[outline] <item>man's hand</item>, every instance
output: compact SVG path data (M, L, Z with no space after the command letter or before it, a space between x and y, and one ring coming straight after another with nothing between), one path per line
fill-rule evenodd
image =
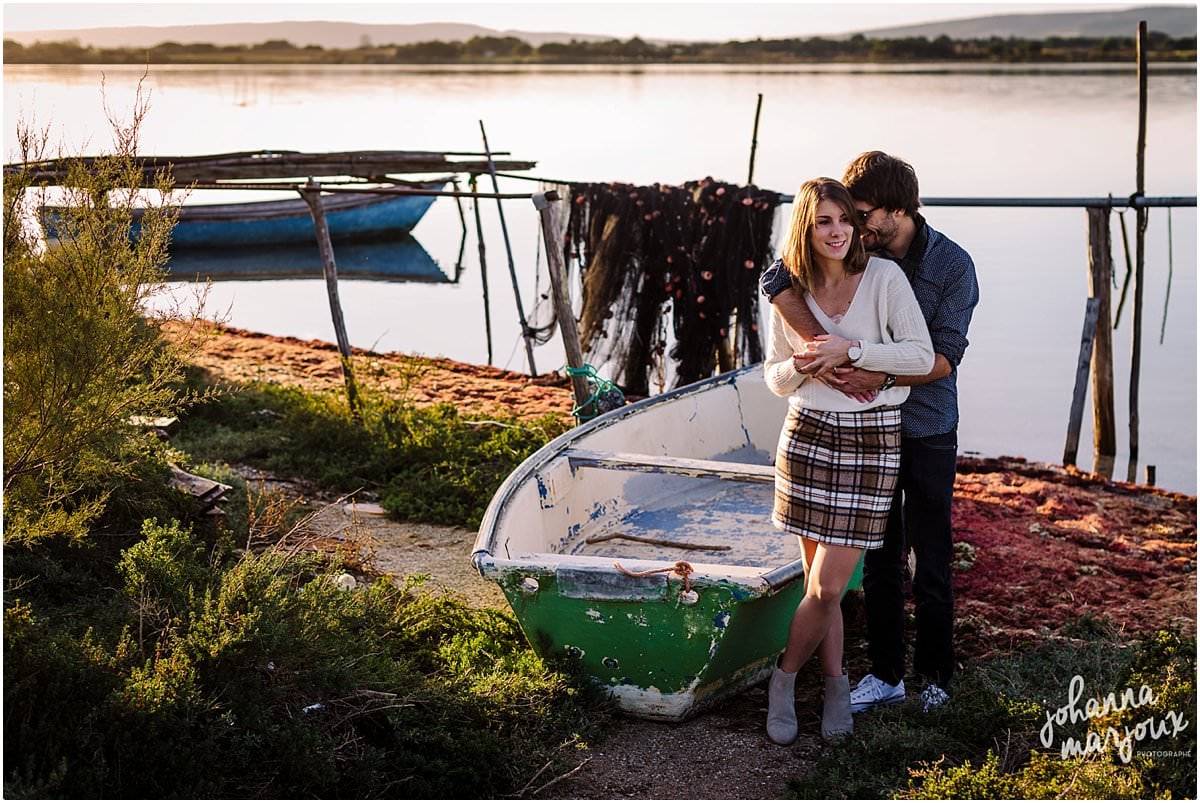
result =
M873 398L878 392L886 377L885 373L858 368L851 366L843 366L834 369L834 374L838 382L837 387L848 395L856 398L864 394L870 394Z
M854 400L865 403L873 401L878 396L878 389L886 375L878 372L868 371L847 365L813 372L812 364L816 354L805 353L792 356L796 370L806 373L823 382L832 389L842 392ZM845 376L857 377L853 384Z

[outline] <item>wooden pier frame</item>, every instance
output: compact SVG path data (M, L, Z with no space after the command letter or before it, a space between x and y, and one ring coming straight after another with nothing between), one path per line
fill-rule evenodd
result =
M391 175L462 173L480 173L488 171L488 162L479 159L461 160L446 158L452 156L484 156L478 153L407 151L358 151L323 153L305 153L290 151L257 151L198 156L147 156L135 158L135 163L142 172L142 187L155 187L156 175L168 170L177 185L210 185L230 180L289 179L304 180L308 177L353 177L359 180L380 183L392 181ZM44 160L21 167L31 170L34 184L56 184L65 181L70 164L80 163L86 166L103 157L70 157ZM536 162L507 160L491 162L497 170L531 170ZM5 170L18 166L8 165Z
M530 193L480 193L474 181L480 173L491 173L494 187L497 171L527 171L537 166L534 161L499 160L494 157L510 155L508 151L491 151L484 139L485 152L373 151L348 151L317 153L277 150L262 150L209 155L139 156L133 160L140 175L134 180L140 188L157 188L159 175L168 172L176 185L199 190L232 190L298 192L308 205L314 224L351 410L357 415L359 404L348 339L338 292L337 267L321 195L340 193L467 198L474 199L480 258L484 278L485 310L489 363L493 360L484 250L478 200L529 200ZM78 156L4 165L5 173L20 171L30 175L35 186L65 186L72 165L90 166L106 157ZM420 184L397 176L451 174L442 181L452 181L455 174L468 174L471 179L471 191L431 189L413 185ZM463 232L456 272L457 279L465 246L467 225L460 205L459 211ZM528 339L528 329L518 295L517 304L522 330ZM536 374L530 349L530 372Z

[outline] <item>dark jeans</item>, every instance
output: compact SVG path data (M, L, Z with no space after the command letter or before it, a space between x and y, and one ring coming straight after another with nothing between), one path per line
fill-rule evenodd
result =
M883 548L866 551L863 578L871 673L893 686L905 676L905 621L904 572L908 549L913 549L916 563L911 589L916 607L916 627L913 665L914 673L947 689L954 669L951 506L956 469L957 438L956 429L942 435L902 439L899 481L890 514Z

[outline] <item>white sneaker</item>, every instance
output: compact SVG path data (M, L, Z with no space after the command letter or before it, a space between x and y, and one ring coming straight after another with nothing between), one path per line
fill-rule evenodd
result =
M866 674L852 691L850 697L851 704L850 709L852 713L861 713L877 706L897 704L905 701L905 691L903 679L895 686L886 683L872 674Z
M943 689L935 683L929 683L921 693L921 698L923 710L929 712L946 704L949 700L949 694Z

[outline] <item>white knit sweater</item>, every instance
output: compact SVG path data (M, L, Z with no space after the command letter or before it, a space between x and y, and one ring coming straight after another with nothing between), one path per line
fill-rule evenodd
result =
M863 353L856 367L899 375L925 375L933 368L934 354L927 326L909 283L900 268L892 261L871 257L848 309L842 319L835 323L807 293L804 298L818 322L828 333L861 342ZM795 369L791 356L804 351L806 340L788 326L772 304L766 357L764 364L766 383L776 395L788 396L791 406L833 412L855 412L885 405L899 405L908 397L909 387L894 387L880 393L872 402L860 402Z

